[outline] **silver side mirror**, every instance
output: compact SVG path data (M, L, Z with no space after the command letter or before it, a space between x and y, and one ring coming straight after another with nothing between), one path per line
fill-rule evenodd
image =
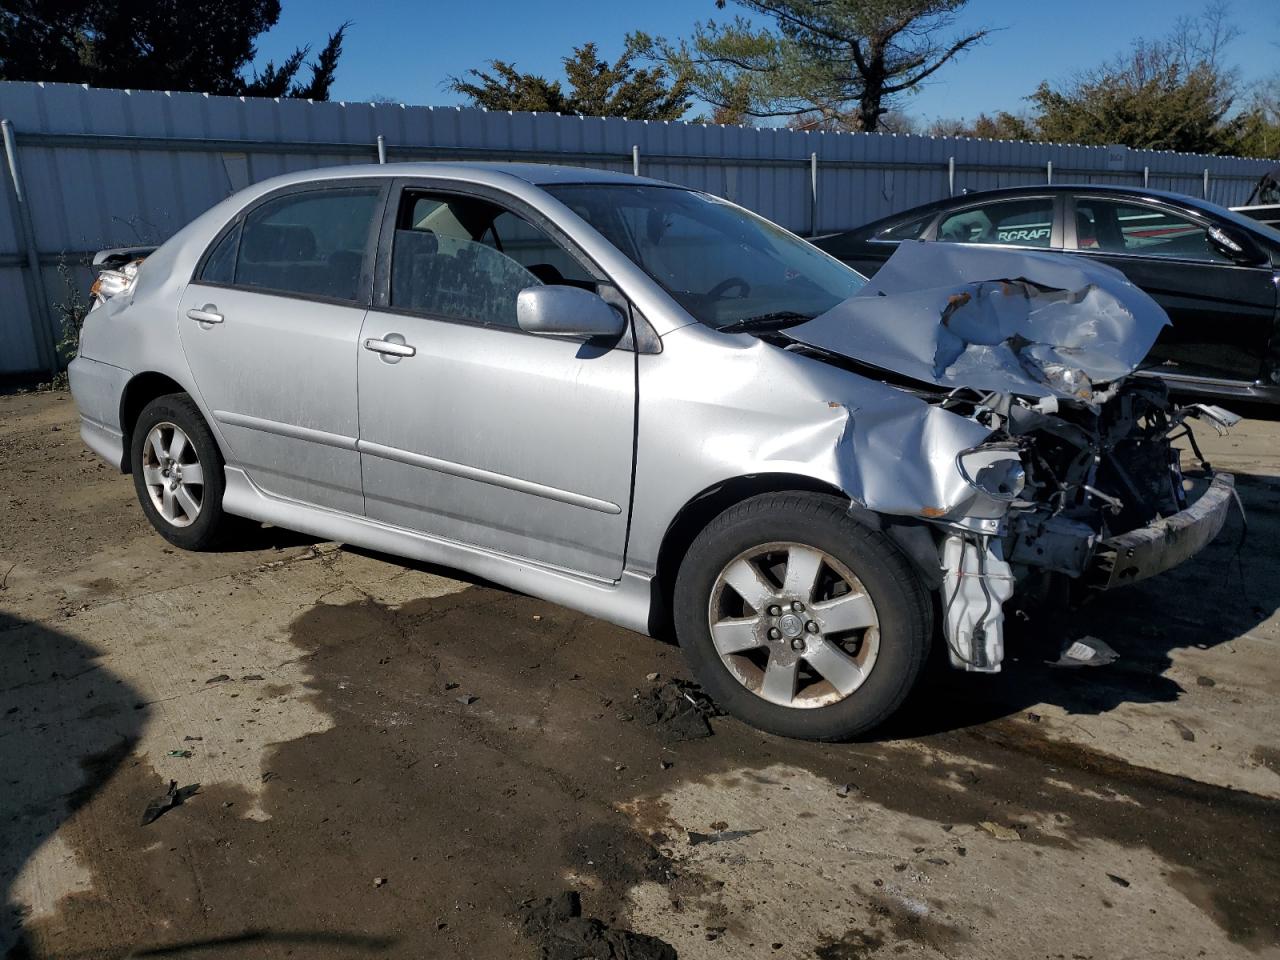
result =
M626 322L622 314L596 294L580 288L560 285L530 286L520 291L517 298L517 323L524 332L540 335L591 338L618 338L625 332Z

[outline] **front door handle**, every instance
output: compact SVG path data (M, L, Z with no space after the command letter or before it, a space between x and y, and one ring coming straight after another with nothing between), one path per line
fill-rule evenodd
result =
M217 311L215 304L206 304L200 308L192 308L187 311L188 318L202 323L209 324L223 323L225 317Z
M412 357L416 355L416 348L404 342L402 337L397 334L388 334L386 339L367 338L364 342L365 349L391 357L399 358Z

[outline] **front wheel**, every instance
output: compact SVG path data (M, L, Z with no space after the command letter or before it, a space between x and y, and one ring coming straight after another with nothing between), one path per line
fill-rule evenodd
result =
M815 493L758 495L723 512L695 540L681 566L674 596L677 635L699 682L722 707L745 722L777 734L804 739L849 740L883 722L902 703L916 681L928 654L932 629L932 609L926 589L907 559L884 534L854 520L842 500Z
M228 520L222 509L222 498L225 486L222 457L212 434L192 399L187 394L169 394L154 399L143 409L133 430L130 453L132 473L139 502L154 528L168 541L187 550L205 550L217 545L226 531Z

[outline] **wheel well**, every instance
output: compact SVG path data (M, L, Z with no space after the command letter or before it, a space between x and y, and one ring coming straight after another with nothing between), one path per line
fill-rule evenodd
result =
M832 495L847 504L851 515L866 525L883 532L903 553L917 571L928 589L936 590L942 581L935 533L929 526L913 519L885 516L852 504L848 495L835 486L808 476L783 473L745 476L723 482L705 490L686 504L669 526L660 547L656 567L649 625L651 636L673 637L671 614L675 582L682 560L699 533L717 516L734 505L759 494L785 492L808 492Z
M701 492L680 509L664 535L657 559L650 619L650 633L655 636L672 637L671 607L676 577L682 560L699 533L717 516L736 504L760 494L793 491L830 494L849 503L849 497L834 486L808 476L780 473L745 476L721 482Z
M126 386L121 398L120 421L123 434L123 444L124 454L122 468L125 473L131 472L131 458L129 452L131 448L133 429L142 411L148 403L160 396L168 394L186 392L184 387L166 375L155 372L144 372L133 377Z

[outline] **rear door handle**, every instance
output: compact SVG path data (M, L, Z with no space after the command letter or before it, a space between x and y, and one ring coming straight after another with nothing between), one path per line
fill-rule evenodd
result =
M412 357L416 355L416 348L403 342L403 338L397 340L368 338L364 342L365 349L381 354L397 358ZM395 336L400 336L389 333L388 337Z
M217 307L213 304L206 304L201 308L192 308L187 311L188 318L202 323L214 324L224 322L224 316L217 312Z

